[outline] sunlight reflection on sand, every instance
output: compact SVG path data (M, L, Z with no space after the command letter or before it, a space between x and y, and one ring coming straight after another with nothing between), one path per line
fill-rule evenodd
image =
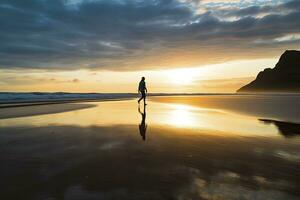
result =
M276 128L273 126L267 126L259 122L256 117L232 113L220 109L202 108L181 104L170 104L164 103L150 102L146 109L147 115L147 122L149 125L170 126L181 128L188 128L205 130L205 129L225 132L229 134L245 135L278 136ZM77 110L61 113L18 118L4 119L0 120L0 126L4 127L13 126L22 126L31 125L35 126L56 125L98 126L129 125L134 125L138 123L140 119L140 115L137 115L138 106L135 100L128 100L124 101L100 102L93 102L88 104L96 105L96 107L81 110Z

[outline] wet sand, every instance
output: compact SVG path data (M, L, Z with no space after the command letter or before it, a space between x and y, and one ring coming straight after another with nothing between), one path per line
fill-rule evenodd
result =
M280 95L281 94L275 95L258 95L252 94L254 95L212 95L190 96L185 96L175 97L171 96L167 97L153 97L152 99L153 101L169 103L186 104L204 108L219 109L242 114L254 116L260 118L265 118L283 121L288 121L293 122L300 123L300 94Z
M30 104L32 105L21 106L21 105L3 108L0 109L0 119L14 118L38 115L52 114L57 113L61 113L74 110L83 109L94 107L95 106L91 104L77 103L65 103L63 104L54 104L38 105Z
M152 99L147 107L138 109L136 100L84 103L95 107L59 113L4 119L0 119L0 183L0 199L133 199L254 199L295 200L299 198L300 178L300 139L297 133L297 124L292 122L276 121L269 119L260 120L260 115L232 112L228 109L202 107L188 102L167 104L168 99Z
M68 100L64 100L42 101L23 102L13 103L1 103L0 106L0 119L13 118L24 117L29 116L49 114L60 113L66 112L74 110L89 108L96 106L96 105L90 103L92 102L96 102L96 103L100 102L109 101L118 101L131 99L133 98L129 98L125 97L123 98L98 99L88 99Z

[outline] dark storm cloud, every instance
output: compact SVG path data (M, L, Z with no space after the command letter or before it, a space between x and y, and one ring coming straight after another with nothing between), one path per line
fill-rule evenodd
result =
M101 0L73 1L51 0L1 0L0 5L0 68L33 68L60 69L64 70L80 68L96 68L133 70L147 66L153 68L161 66L152 59L159 54L181 50L183 52L195 52L204 48L213 49L223 49L229 51L238 48L242 51L254 46L254 42L258 39L266 39L271 40L289 34L300 33L300 16L299 1L292 1L284 4L273 6L250 7L238 10L224 10L225 16L240 16L236 21L227 20L210 11L198 15L197 8L186 2L175 0L150 0L146 1L128 0L111 0L107 1ZM257 18L251 15L259 14L268 10L280 8L286 10L286 13L271 13L262 18ZM276 48L276 44L266 44L267 48Z

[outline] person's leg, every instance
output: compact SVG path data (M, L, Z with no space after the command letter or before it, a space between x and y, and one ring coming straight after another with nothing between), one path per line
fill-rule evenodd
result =
M146 93L144 91L143 94L144 105L148 105L146 103Z
M138 103L140 103L140 102L143 98L143 96L139 98Z
M139 98L138 103L141 103L139 102L143 99L143 95ZM142 92L141 93L142 95Z

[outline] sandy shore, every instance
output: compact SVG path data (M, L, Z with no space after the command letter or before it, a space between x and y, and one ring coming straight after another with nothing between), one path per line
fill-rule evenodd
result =
M65 103L63 104L58 104L52 105L54 104L43 105L21 106L13 107L1 108L0 111L0 119L12 118L30 116L47 114L60 113L70 111L94 107L96 106L92 104L76 103Z
M114 99L88 99L70 100L66 100L44 101L28 102L8 103L4 103L0 104L0 119L12 118L21 117L32 116L36 115L49 114L60 113L70 111L95 107L91 102L115 101L127 100L130 98L118 98Z

